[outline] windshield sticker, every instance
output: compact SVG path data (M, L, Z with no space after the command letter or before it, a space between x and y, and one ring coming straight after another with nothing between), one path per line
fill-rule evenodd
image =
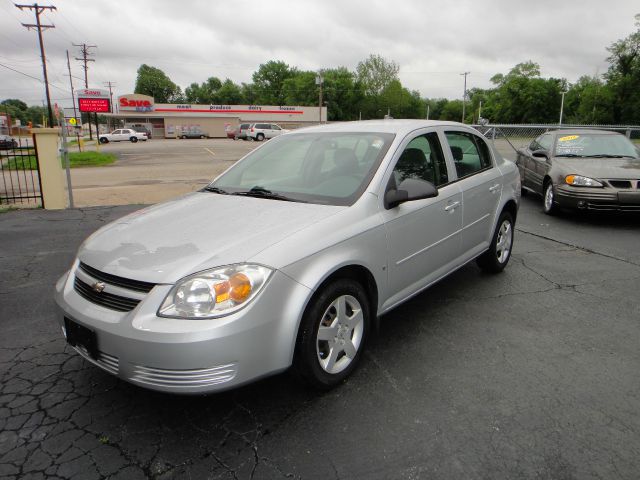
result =
M579 135L567 135L569 136L565 136L558 139L559 142L565 142L578 139L579 137Z

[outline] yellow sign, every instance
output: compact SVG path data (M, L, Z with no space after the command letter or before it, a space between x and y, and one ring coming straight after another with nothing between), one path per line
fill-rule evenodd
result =
M69 124L75 126L77 122L78 121L74 118L70 118L72 119L69 119Z
M579 138L579 135L568 135L570 136L565 136L558 139L558 141L562 142L571 141Z

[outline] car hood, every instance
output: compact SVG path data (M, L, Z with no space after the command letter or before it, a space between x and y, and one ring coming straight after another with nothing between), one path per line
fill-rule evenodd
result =
M172 283L189 274L218 266L243 262L282 240L346 208L339 207L198 192L179 199L140 210L122 218L98 230L85 241L78 254L79 260L96 269L117 276L155 283ZM280 265L269 265L276 268Z
M553 162L557 167L561 167L563 175L572 174L577 174L592 178L611 179L636 179L640 178L640 159L622 158L568 158L556 157Z

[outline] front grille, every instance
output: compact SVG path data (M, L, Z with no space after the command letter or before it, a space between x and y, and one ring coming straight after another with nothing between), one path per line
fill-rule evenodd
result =
M77 277L75 277L74 284L75 291L88 301L105 307L114 310L122 312L127 312L133 310L141 300L137 299L129 298L105 292L97 292L89 285L81 280Z
M232 363L203 369L185 370L173 370L163 369L134 365L133 374L129 380L142 384L156 387L191 388L196 388L212 386L227 382L233 379L237 373L237 363Z
M156 284L147 282L129 279L102 272L81 262L80 261L79 268L92 277L105 283L126 289L139 292L148 293Z
M632 184L631 181L627 180L608 180L609 184L613 187L617 188L626 189L632 188Z
M107 354L103 352L99 352L97 359L93 359L88 352L85 347L80 345L73 347L82 357L106 371L114 375L118 375L119 369L119 360L117 357Z

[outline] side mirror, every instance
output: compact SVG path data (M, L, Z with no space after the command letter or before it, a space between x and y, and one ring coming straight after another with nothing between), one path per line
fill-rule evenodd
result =
M435 197L438 195L438 190L433 184L424 180L412 178L408 178L401 182L397 189L393 188L388 189L385 195L384 200L385 208L390 209L394 208L404 202Z
M544 158L547 160L549 160L548 152L545 150L537 150L532 152L532 156L538 158Z

